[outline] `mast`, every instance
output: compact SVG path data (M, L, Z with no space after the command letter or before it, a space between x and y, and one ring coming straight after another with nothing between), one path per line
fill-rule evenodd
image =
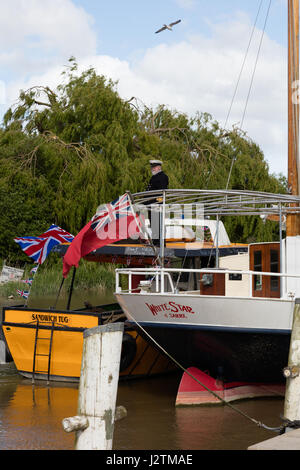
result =
M298 144L299 136L299 106L298 102L299 98L297 92L299 84L299 0L288 0L288 182L290 191L292 195L300 195L299 189L300 185L299 174L299 148ZM300 217L296 215L288 215L286 222L286 236L292 236L300 235Z

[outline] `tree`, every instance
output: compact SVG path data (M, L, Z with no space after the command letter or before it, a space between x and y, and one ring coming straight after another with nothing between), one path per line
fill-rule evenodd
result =
M237 129L225 132L208 113L198 113L193 117L168 109L163 105L153 109L137 104L136 98L126 101L122 100L117 92L115 83L98 74L92 67L79 75L76 60L71 57L69 66L63 73L62 82L55 91L41 85L21 92L17 105L6 112L0 134L0 256L6 257L7 253L19 258L20 250L14 245L13 238L17 236L40 235L54 222L75 235L85 225L100 204L110 201L129 190L133 193L145 190L150 176L148 159L161 157L169 177L171 188L244 189L277 192L286 192L286 180L269 174L269 168L259 147ZM233 241L239 234L243 241L258 234L268 238L275 236L274 229L256 218L249 224L242 219L235 221L228 219L226 224Z

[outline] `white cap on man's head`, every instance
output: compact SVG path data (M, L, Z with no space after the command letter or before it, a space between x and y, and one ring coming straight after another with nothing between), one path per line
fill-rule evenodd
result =
M160 166L164 163L162 161L158 160L149 160L150 165L153 166Z

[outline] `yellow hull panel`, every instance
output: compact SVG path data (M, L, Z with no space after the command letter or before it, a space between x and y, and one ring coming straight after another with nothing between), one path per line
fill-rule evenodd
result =
M99 316L85 313L54 312L22 309L5 309L5 315L3 323L3 332L7 345L16 367L21 374L30 377L34 374L35 378L48 379L49 352L51 348L49 374L49 380L70 381L78 381L80 377L83 342L83 330L99 325ZM135 346L126 352L127 358L121 356L121 365L127 366L120 373L120 377L133 377L155 375L174 370L174 367L169 360L146 341L134 330L127 330L122 340L125 349L124 340L130 335L131 343L135 342ZM38 338L36 342L37 320L39 325ZM52 322L53 328L52 344L50 349ZM36 346L35 365L34 358L35 342Z
M83 343L83 336L82 332L72 332L55 330L53 336L50 369L50 375L55 376L63 376L71 378L80 376L81 360L81 355ZM23 328L19 326L17 327L10 327L10 330L5 332L5 338L16 367L19 371L32 373L33 369L34 347L36 330L33 328ZM49 330L40 330L39 334L42 334L45 339L39 341L37 345L37 351L35 369L38 373L48 374L48 360L49 344L51 331L49 326Z

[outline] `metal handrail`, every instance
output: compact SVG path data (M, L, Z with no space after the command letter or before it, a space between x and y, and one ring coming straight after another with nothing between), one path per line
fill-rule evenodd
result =
M227 190L169 189L167 190L160 190L137 193L132 195L133 203L138 206L140 205L145 207L152 205L154 200L158 198L164 198L165 205L179 205L202 204L206 215L235 215L240 214L251 215L276 214L299 213L300 209L300 197L289 194L282 194L247 191Z
M129 275L128 288L128 292L131 293L133 292L132 285L132 275L136 274L140 274L149 275L154 274L156 282L156 289L158 292L159 282L160 277L161 292L164 292L164 277L167 276L173 293L175 292L173 281L170 275L170 273L166 272L163 268L159 270L151 270L150 274L148 270L142 269L143 272L140 271L140 267L135 270L130 270L123 268L125 269L115 269L116 275L116 292L125 292L122 290L120 290L119 279L119 273ZM138 270L140 272L134 272Z
M120 274L124 274L129 276L129 287L128 292L132 294L132 275L154 275L156 279L156 286L158 283L160 277L161 281L161 287L160 292L164 292L164 276L167 275L170 282L171 289L171 293L175 293L174 283L169 273L200 273L198 274L209 273L236 274L249 275L249 290L252 294L252 275L268 276L284 278L300 278L300 274L279 273L273 272L267 272L248 270L239 270L210 268L199 269L193 268L189 269L183 268L165 268L157 267L155 268L119 268L115 270L116 276L116 293L125 292L120 288L119 277Z

